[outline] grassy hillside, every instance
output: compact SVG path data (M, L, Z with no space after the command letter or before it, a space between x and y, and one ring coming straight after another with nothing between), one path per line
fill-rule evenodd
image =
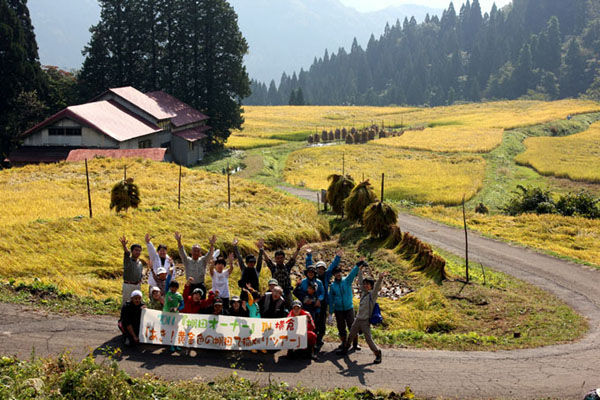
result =
M183 169L181 210L177 208L179 168L173 164L159 163L142 160L125 160L96 159L89 162L94 219L88 218L85 171L83 163L65 163L18 168L0 171L0 196L3 200L4 211L0 216L0 250L5 260L0 276L30 282L34 277L57 284L61 290L68 290L78 295L90 295L96 298L112 297L120 293L120 279L114 279L122 273L122 252L117 238L124 234L133 242L142 243L145 232L155 235L154 243L165 243L174 248L173 232L182 231L186 246L197 242L206 247L210 235L214 233L219 237L218 246L230 243L234 237L238 237L243 247L250 249L257 238L264 237L271 247L291 247L297 239L319 240L328 230L326 222L318 217L314 206L261 185L232 177L231 211L227 209L227 189L225 176ZM142 204L139 209L120 215L109 210L111 187L123 177L123 167L127 163L127 176L134 178L141 191Z

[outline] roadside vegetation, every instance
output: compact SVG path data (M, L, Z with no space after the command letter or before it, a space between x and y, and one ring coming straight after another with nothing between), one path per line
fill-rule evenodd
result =
M107 350L108 357L102 357L102 360L89 356L80 361L75 360L68 355L63 354L55 358L33 358L29 360L21 360L8 356L0 357L0 374L2 381L0 388L0 398L20 400L35 398L96 399L114 400L127 399L149 400L168 399L186 400L196 398L220 400L225 399L235 400L240 399L335 400L353 399L402 400L416 399L408 386L402 394L382 391L371 392L355 388L326 391L302 387L290 387L285 383L264 385L237 376L235 372L229 377L205 382L196 380L171 382L153 377L149 373L140 378L131 376L121 369L117 361L109 356L117 358L120 352Z

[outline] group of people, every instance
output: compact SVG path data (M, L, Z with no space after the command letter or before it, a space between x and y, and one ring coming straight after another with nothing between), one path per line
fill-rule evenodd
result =
M142 308L174 312L237 316L253 318L280 318L300 316L307 316L308 355L315 360L323 344L327 321L332 324L334 314L341 342L335 353L345 355L350 349L359 350L358 335L361 331L375 356L375 363L381 363L382 353L372 340L370 321L385 274L381 273L377 280L364 276L364 268L368 266L363 256L345 277L339 263L344 253L340 249L329 265L322 261L314 263L311 250L307 249L304 278L298 278L292 285L292 271L300 251L307 243L303 240L297 243L296 252L286 261L284 251L276 250L273 261L265 251L263 239L257 242L258 258L252 253L242 257L237 240L233 241L233 252L226 257L215 249L216 236L211 236L209 249L205 254L198 244L192 246L189 256L184 249L180 232L174 235L185 271L185 282L183 293L179 293L175 264L167 252L167 246L161 244L155 248L148 233L145 237L148 253L148 270L149 298L147 303L143 302L141 289L143 266L140 260L142 245L134 244L129 247L125 236L120 239L124 251L123 268L122 310L119 325L127 346L140 342L138 336ZM239 295L231 295L229 279L236 259L242 275L238 281ZM263 261L271 272L267 290L262 295L259 281ZM353 303L353 281L359 277L360 299L358 311L355 315ZM207 292L205 280L207 272L211 278L212 286ZM180 349L171 345L171 352Z

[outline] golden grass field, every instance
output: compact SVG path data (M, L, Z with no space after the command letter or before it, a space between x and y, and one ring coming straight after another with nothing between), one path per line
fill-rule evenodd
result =
M369 143L407 149L426 150L437 152L460 152L487 153L502 143L503 129L499 128L485 128L457 125L447 125L424 129L423 131L407 131L401 136L388 138L378 139Z
M600 123L594 123L587 131L566 137L536 137L526 139L524 143L528 150L518 155L515 159L518 164L532 167L541 174L581 181L596 183L600 183Z
M310 134L323 129L348 128L352 127L361 128L374 123L395 126L402 124L405 126L457 124L454 139L467 141L470 139L459 139L461 130L470 135L466 127L506 129L537 124L565 118L570 115L600 111L600 105L593 101L569 99L551 102L535 101L530 100L490 102L430 108L334 106L245 106L245 120L244 129L233 133L232 140L237 137L260 138L273 138L287 140L303 140ZM473 151L470 144L464 151ZM489 144L483 148L489 148Z
M293 152L288 158L284 174L286 181L294 185L317 189L328 188L327 178L330 174L342 172L342 155L345 159L345 171L358 182L364 174L365 179L370 179L376 188L380 187L381 174L385 172L385 197L391 199L404 199L424 203L430 202L435 204L454 205L461 203L463 194L469 199L474 196L483 184L486 163L481 157L472 155L439 155L423 152L413 152L375 144L348 145L312 147Z
M578 217L566 217L558 215L546 215L526 214L514 217L503 215L482 215L469 211L467 215L467 223L470 228L487 235L491 235L526 246L550 252L560 256L576 259L600 266L600 220L594 220ZM457 226L462 226L462 211L456 208L439 207L424 207L414 208L413 211L418 215Z
M228 140L226 146L231 149L243 150L254 149L252 148L270 147L286 143L286 140L271 139L251 137L239 136L231 136Z
M241 246L246 249L254 248L254 240L262 237L273 246L293 246L297 239L319 240L328 230L327 222L318 217L314 206L259 184L232 177L232 209L227 211L227 189L225 176L183 168L181 211L177 209L177 190L178 168L175 164L159 163L143 160L127 160L95 159L89 162L94 219L88 219L85 174L83 163L64 163L17 168L0 171L0 194L4 209L0 216L0 251L4 259L1 277L29 281L36 277L79 295L90 295L96 298L114 297L120 293L120 279L115 279L122 271L122 252L118 238L124 234L133 242L143 243L143 237L146 231L156 236L154 244L164 243L174 248L173 232L181 231L186 245L190 246L196 242L206 247L210 235L216 234L221 248L235 237L239 237ZM109 210L111 187L123 177L123 165L127 163L127 176L134 178L140 188L142 202L139 209L120 215Z

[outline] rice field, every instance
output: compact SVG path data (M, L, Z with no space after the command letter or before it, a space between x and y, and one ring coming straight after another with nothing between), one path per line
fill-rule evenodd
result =
M570 99L550 102L524 100L466 104L432 108L386 107L330 106L245 106L245 122L243 131L234 132L232 138L243 136L249 138L260 138L301 141L306 139L308 135L322 130L346 127L362 128L373 123L388 126L420 126L459 125L472 128L507 129L538 124L565 118L570 115L600 111L600 104L586 100ZM454 140L458 140L459 135L453 135ZM470 130L462 130L471 136ZM466 142L470 139L459 139ZM489 144L482 148L490 148ZM474 151L467 149L462 151Z
M344 158L345 172L353 177L358 183L364 175L365 179L370 179L376 188L380 187L381 174L385 172L385 197L394 200L407 200L416 202L449 205L455 205L460 203L464 194L467 200L473 197L483 186L486 163L480 156L470 155L443 155L424 152L415 152L379 145L369 144L365 145L348 145L312 147L293 152L288 158L284 172L285 180L292 185L302 186L317 190L327 188L328 184L327 178L330 174L342 172L342 158Z
M598 244L600 240L600 220L592 220L579 217L566 217L558 215L546 215L526 214L514 217L503 215L481 215L471 211L466 214L469 228L487 235L497 236L501 239L555 254L560 256L578 260L600 266L600 248ZM413 211L418 215L456 226L462 226L462 211L457 208L425 207L414 208Z
M378 139L369 143L407 149L426 150L437 152L460 152L483 153L489 152L502 143L503 128L484 128L451 124L451 125L442 126L424 129L423 131L407 131L401 136L388 138Z
M526 139L524 143L527 149L524 153L517 156L515 160L518 164L532 167L542 175L552 176L574 180L595 183L600 183L600 123L594 123L587 131L566 137L534 137Z
M226 147L230 149L245 150L264 147L270 147L275 146L286 143L286 140L270 139L253 137L243 136L231 136L226 143Z
M83 163L62 163L50 165L31 166L0 171L0 196L3 200L4 212L0 214L0 251L4 260L0 277L29 282L36 277L79 295L100 298L113 297L120 293L120 275L122 271L122 252L118 238L124 234L133 242L143 243L143 236L147 231L155 236L154 242L175 246L173 232L181 230L186 246L198 242L204 247L213 233L218 236L218 246L222 248L238 237L243 248L252 249L256 239L262 237L272 246L291 246L299 237L318 241L328 230L327 223L317 216L315 207L259 184L232 177L231 211L227 209L227 189L225 176L183 168L181 209L177 209L179 168L175 164L157 163L145 160L127 160L95 159L89 162L94 219L88 217L85 171ZM119 215L109 210L111 187L123 177L123 167L127 163L127 176L134 178L140 188L142 202L139 209Z

